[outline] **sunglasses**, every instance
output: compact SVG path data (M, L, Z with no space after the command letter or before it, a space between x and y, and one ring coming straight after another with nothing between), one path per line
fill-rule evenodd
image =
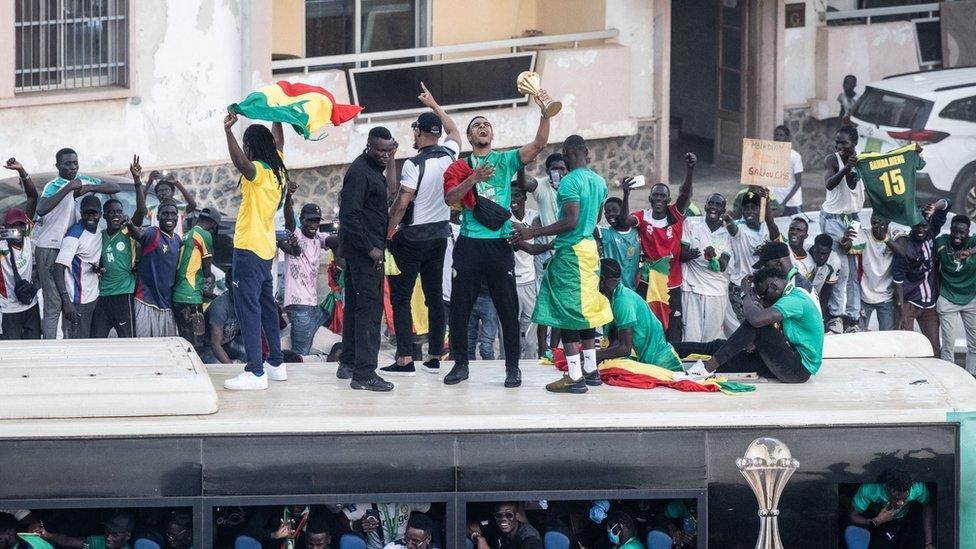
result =
M493 517L497 520L512 520L515 518L515 514L511 512L496 512Z
M419 540L417 539L406 537L405 540L407 547L421 547L431 539L431 535Z
M184 529L178 533L174 534L168 532L164 534L167 539L171 542L178 538L180 538L187 534L189 530L188 529Z

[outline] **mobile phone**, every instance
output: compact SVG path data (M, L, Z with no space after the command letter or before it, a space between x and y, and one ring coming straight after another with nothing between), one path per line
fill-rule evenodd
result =
M637 175L635 176L630 176L633 182L630 188L633 189L644 187L646 184L646 178L642 175ZM618 184L621 188L623 185L623 178Z
M861 224L859 220L856 220L852 221L850 226L855 232L859 232L861 228Z
M556 185L560 183L561 179L561 174L559 171L555 170L551 170L549 173L551 181L552 184Z
M320 223L318 231L321 233L336 233L338 230L338 224L337 220L332 222L324 223Z

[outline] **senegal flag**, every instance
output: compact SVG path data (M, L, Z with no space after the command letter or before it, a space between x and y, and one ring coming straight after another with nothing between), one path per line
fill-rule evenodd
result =
M667 255L656 260L648 260L641 266L641 280L647 283L647 292L645 299L654 314L662 324L666 333L668 329L670 312L668 288L668 284L671 256Z
M924 220L916 204L916 171L923 168L926 164L919 154L917 144L912 144L884 153L860 153L857 157L855 170L865 186L865 190L874 211L892 221L910 227Z
M285 123L289 124L306 139L311 139L310 135L317 132L327 125L337 126L356 117L363 108L357 105L338 104L330 92L321 87L298 83L292 83L282 80L273 85L267 86L250 93L240 102L229 105L228 110L242 115L251 119Z

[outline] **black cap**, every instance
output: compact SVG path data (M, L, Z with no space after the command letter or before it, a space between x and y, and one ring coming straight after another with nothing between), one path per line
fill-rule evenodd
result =
M750 204L761 205L762 197L760 193L750 190L745 193L742 200L742 205Z
M102 206L99 198L93 195L87 195L82 198L80 208L81 213L91 211L102 212Z
M206 218L212 220L216 224L220 224L222 216L218 210L214 208L207 207L200 210L198 217L201 218Z
M753 269L762 269L768 261L773 260L790 257L790 252L789 248L785 243L779 242L771 242L761 247L759 260L753 264Z
M416 128L423 132L430 133L436 135L440 135L442 131L442 124L440 118L435 114L431 112L423 112L411 126L412 128Z
M132 533L134 526L134 520L132 516L126 513L115 513L109 517L109 518L104 524L106 531L112 533Z
M312 203L308 203L303 206L300 213L300 217L308 217L317 218L321 219L322 216L320 207L316 204Z

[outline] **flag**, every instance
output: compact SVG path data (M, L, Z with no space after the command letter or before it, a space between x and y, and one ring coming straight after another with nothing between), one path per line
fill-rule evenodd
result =
M228 111L240 114L251 119L285 123L289 124L307 140L312 139L310 135L319 131L327 125L337 126L356 117L364 109L359 105L337 104L332 94L323 88L300 83L292 83L282 80L273 85L263 87L250 93L240 102L229 105Z
M341 334L343 327L344 310L343 303L344 281L342 275L342 270L338 266L333 258L330 262L327 269L327 281L329 288L329 293L319 306L327 313L328 320L326 327L334 333Z
M670 312L668 286L671 254L658 259L645 261L641 268L641 279L647 282L647 293L645 298L655 316L660 320L666 332L668 329Z
M651 389L658 387L666 387L685 392L719 392L731 395L754 391L756 386L728 381L724 378L718 377L713 377L700 382L686 380L675 381L673 376L676 373L659 366L642 363L626 358L605 360L598 365L598 370L602 381L608 385L628 388ZM567 364L562 348L553 349L554 363L557 369L566 372Z
M912 144L884 153L862 153L857 156L855 169L862 182L874 212L883 216L891 221L910 227L922 222L923 218L916 204L916 171L925 167L925 161L920 157L917 144Z
M460 159L450 164L444 174L444 190L445 194L462 182L472 174L473 170L465 159ZM476 204L476 198L473 186L460 200L462 206L469 209L473 209Z

